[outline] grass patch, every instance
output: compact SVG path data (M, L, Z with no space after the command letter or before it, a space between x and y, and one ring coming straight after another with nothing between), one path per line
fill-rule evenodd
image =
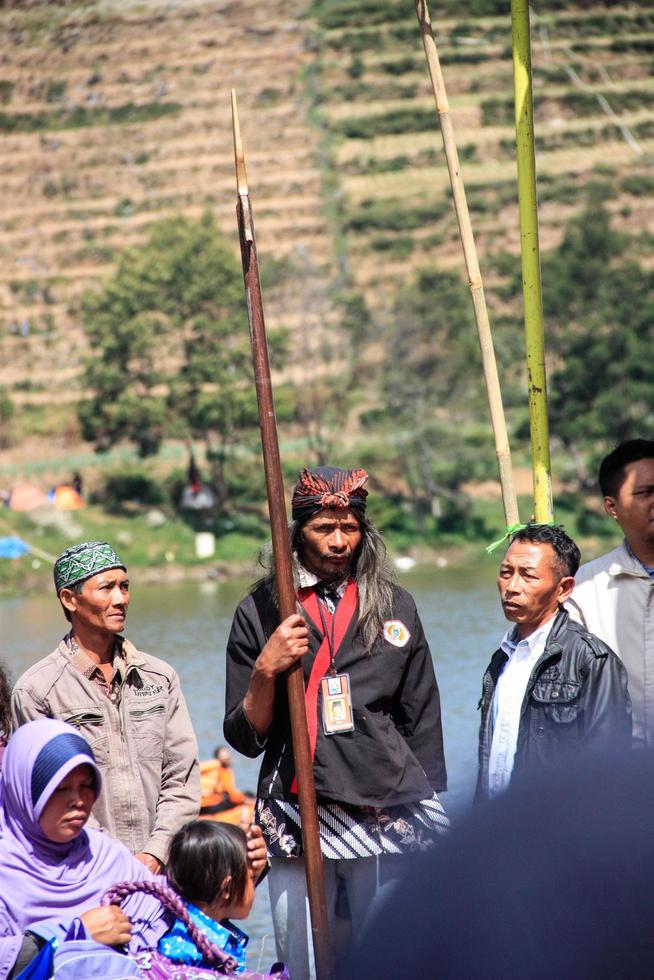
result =
M442 200L413 209L397 203L394 199L385 199L363 202L360 208L357 212L346 217L344 225L346 231L358 233L374 230L394 230L399 231L419 228L428 223L440 220L448 210L449 204L448 199L444 198Z
M348 138L359 139L371 139L378 136L403 134L409 132L421 132L435 129L437 125L434 108L416 108L396 109L388 112L351 119L341 120L332 124L332 129L337 133Z
M12 98L14 87L14 83L5 79L0 79L0 104L9 104Z
M246 562L252 562L266 541L265 537L254 537L234 532L229 532L217 538L216 547L216 558L223 561Z
M597 98L598 94L604 96L616 112L632 111L654 105L654 92L637 89L618 91L608 89L598 93L572 91L556 96L540 95L535 97L535 113L538 118L539 108L546 102L550 105L557 105L579 116L592 116L603 112ZM481 102L482 120L483 125L511 125L514 121L514 104L513 97L494 97Z
M116 257L118 253L118 249L110 246L95 244L88 244L75 251L72 256L73 261L78 262L91 262L104 264L112 262Z
M177 115L183 107L178 103L172 102L166 103L154 102L139 105L130 103L110 108L89 108L79 106L68 110L63 109L50 112L26 113L14 113L0 112L0 131L7 133L28 133L82 128L92 126L125 125L144 122L170 115Z
M583 129L573 129L542 135L536 135L535 140L536 150L541 153L552 152L566 148L581 147L586 148L600 145L607 142L620 141L623 137L619 126L611 123L601 127L590 127ZM497 145L501 157L507 159L514 159L516 151L514 138L501 139ZM639 139L647 139L654 135L654 121L649 120L631 129Z
M443 157L435 147L429 147L412 156L401 154L391 157L353 157L340 164L339 169L342 174L353 175L365 174L370 175L397 172L412 169L420 169L437 165ZM474 144L465 144L459 148L459 160L469 162L478 160L478 147ZM435 135L435 140L439 138Z
M33 436L49 439L55 439L60 440L67 435L80 437L75 415L75 407L71 404L53 404L23 404L12 420L12 439L16 444Z
M384 24L399 20L406 20L408 15L405 5L394 0L320 0L311 6L307 14L317 19L321 27L329 30L340 29L351 26L357 26L363 22L367 25Z
M66 92L66 81L54 80L47 83L45 94L45 101L49 103L57 103L64 100Z
M398 82L372 83L367 84L359 81L355 81L336 87L328 93L330 101L338 100L355 101L374 101L378 100L411 99L417 95L418 83L404 84Z
M232 562L236 564L253 563L257 553L266 540L266 533L257 536L236 531L226 531L217 535L215 559L199 561L195 554L195 530L181 519L167 514L165 522L153 528L149 522L147 511L132 514L126 510L117 514L92 505L70 515L70 521L80 529L79 539L106 539L112 543L131 570L174 565L186 567L209 566L215 561ZM59 523L55 512L53 523L38 523L28 515L4 509L0 515L0 535L18 535L39 550L55 556L71 544L66 514ZM52 566L48 561L31 554L16 561L0 561L0 591L5 593L26 590L51 589Z
M639 196L648 197L654 194L654 175L648 174L639 174L637 175L629 175L622 179L620 186L624 192L635 196Z
M355 28L363 23L367 26L393 24L411 19L411 7L396 0L315 0L306 15L316 19L323 28L330 30L342 30L349 27ZM554 32L557 28L567 34L568 30L578 33L608 34L612 35L625 30L624 22L626 18L634 30L647 30L653 19L648 13L630 14L624 11L619 15L593 12L550 25L550 31ZM504 17L508 14L506 0L442 0L438 5L438 18L449 17ZM548 12L570 10L569 0L550 0L547 6ZM480 29L473 23L462 21L455 26L455 33L472 35L472 31ZM610 0L604 0L594 6L610 8L614 5ZM633 6L648 7L648 0L636 0ZM496 29L503 32L503 26Z
M372 249L378 252L383 252L398 259L402 259L411 254L415 246L413 238L409 236L376 236L369 241Z
M501 185L484 185L472 186L467 190L468 204L471 212L478 214L495 214L508 205L517 203L517 188L511 181Z
M398 58L388 59L383 59L375 64L375 69L393 75L401 75L414 72L424 67L424 56L414 55L406 55Z
M542 203L552 201L561 204L572 205L591 197L599 200L608 200L617 196L617 188L610 180L594 180L576 184L566 180L560 180L539 190L539 199Z
M269 87L261 90L257 95L255 101L257 105L265 107L271 107L279 104L284 97L284 93L281 89Z
M46 180L43 186L43 193L45 197L52 198L59 196L67 198L71 197L78 189L78 183L77 178L68 174L64 174L59 181L51 179Z
M619 53L644 53L649 54L654 53L654 36L647 38L636 38L626 39L616 38L611 41L610 50ZM575 45L575 47L581 49L581 45Z

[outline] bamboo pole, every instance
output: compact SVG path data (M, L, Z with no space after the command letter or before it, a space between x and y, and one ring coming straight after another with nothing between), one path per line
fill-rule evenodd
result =
M271 528L275 574L278 593L280 615L282 620L296 612L297 604L292 572L292 559L288 534L288 526L269 361L254 228L237 107L235 90L231 90L232 114L237 193L237 213L245 289L251 340ZM307 724L302 664L298 661L287 673L287 687L309 903L314 954L318 980L329 980L333 975L326 897L311 754Z
M518 186L522 268L532 461L534 505L534 521L547 523L553 520L544 344L544 334L537 206L529 9L527 0L511 0L511 7L517 152Z
M498 465L504 512L507 528L519 524L518 506L513 480L511 457L492 336L483 286L459 161L450 109L426 0L414 0L438 115L454 201L482 357L482 362Z

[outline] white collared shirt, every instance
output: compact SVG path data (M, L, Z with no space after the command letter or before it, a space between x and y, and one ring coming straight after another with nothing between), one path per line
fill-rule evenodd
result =
M633 713L633 745L653 750L654 744L654 582L640 561L634 557L625 540L619 547L581 566L575 578L575 588L566 606L570 616L612 648L623 662L628 674L628 684Z
M520 639L515 626L508 630L501 642L501 648L509 658L497 682L491 707L493 726L493 732L489 760L489 795L493 797L505 790L509 784L513 768L518 736L522 704L533 668L543 652L554 621L554 617L525 639Z

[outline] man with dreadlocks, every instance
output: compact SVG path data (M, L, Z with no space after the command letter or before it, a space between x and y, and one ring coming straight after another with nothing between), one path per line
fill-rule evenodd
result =
M393 582L381 536L366 516L366 472L323 467L302 471L293 493L290 532L298 606L302 611L279 622L273 572L257 583L236 611L228 643L225 738L238 751L253 758L264 752L259 778L256 811L271 857L269 884L278 955L296 980L309 976L305 877L285 678L286 670L301 659L304 674L306 704L329 912L346 896L354 933L402 870L401 854L425 850L449 824L436 794L446 788L439 694L430 652L412 597Z

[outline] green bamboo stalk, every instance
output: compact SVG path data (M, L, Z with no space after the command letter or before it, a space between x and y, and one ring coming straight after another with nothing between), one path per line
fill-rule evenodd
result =
M529 10L527 0L511 0L512 38L514 75L519 207L526 348L528 383L535 521L547 523L553 520L544 340L537 204Z

